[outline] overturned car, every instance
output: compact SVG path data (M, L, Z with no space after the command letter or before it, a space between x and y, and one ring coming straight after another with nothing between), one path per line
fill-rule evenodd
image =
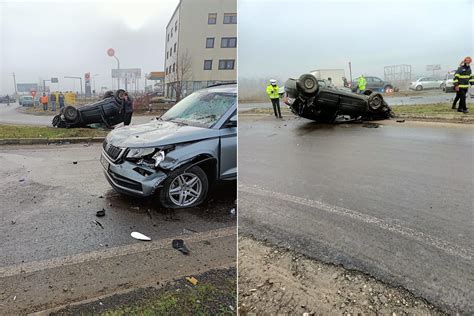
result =
M116 191L129 195L145 197L157 194L162 205L169 208L183 208L196 206L204 200L212 184L219 180L235 180L237 175L237 88L235 84L213 86L193 93L179 102L159 118L145 124L120 127L109 133L104 142L102 154L100 159L107 179Z
M372 120L386 119L392 116L392 110L385 101L380 93L375 93L371 91L365 91L362 95L353 93L329 86L322 86L313 74L303 74L297 79L288 79L285 84L285 90L287 97L286 103L290 108L293 113L299 116L319 122L332 123L340 116L347 116L351 119Z
M59 114L53 117L52 124L55 127L62 128L85 127L92 124L104 124L108 129L124 121L123 106L125 92L125 90L120 89L113 93L110 91L105 94L103 99L93 103L78 107L68 105L62 109Z

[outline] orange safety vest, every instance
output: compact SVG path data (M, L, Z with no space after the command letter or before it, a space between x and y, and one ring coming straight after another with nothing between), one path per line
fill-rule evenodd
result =
M48 97L46 96L42 96L40 97L40 101L43 105L44 104L48 103Z

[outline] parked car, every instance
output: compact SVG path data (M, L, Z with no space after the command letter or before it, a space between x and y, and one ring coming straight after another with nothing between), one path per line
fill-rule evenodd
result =
M0 96L0 103L12 103L16 102L16 99L8 95L4 96Z
M442 89L443 87L443 80L438 79L431 77L423 77L419 78L415 81L410 83L410 84L409 88L413 90L420 91L426 89Z
M22 106L34 106L35 104L35 98L33 96L29 96L28 95L24 96L21 96L19 99L19 104Z
M159 118L145 124L117 128L108 134L103 144L103 151L100 159L107 179L116 191L129 195L145 197L157 194L162 205L169 208L184 208L196 206L203 202L207 195L212 183L222 180L235 180L237 175L237 84L225 84L196 91L179 102Z
M61 128L84 127L93 124L104 124L109 128L123 122L124 116L122 112L125 90L119 89L114 93L110 92L105 94L103 99L99 101L86 105L77 108L69 105L64 107L59 114L53 117L52 124L55 127Z
M452 92L454 92L454 84L453 82L455 71L451 71L446 74L442 84L441 87L442 90L447 93Z
M288 97L287 103L293 113L299 116L319 122L324 122L328 123L333 122L340 116L348 116L352 119L370 120L381 119L385 119L391 117L392 113L391 109L384 100L381 94L367 90L362 94L357 94L328 87L321 87L315 77L311 74L303 74L297 79L288 79L285 84L285 91Z
M378 77L372 76L366 76L365 78L367 83L366 86L366 90L370 90L372 91L390 93L388 92L392 92L397 89L395 89L392 83L383 80ZM358 88L357 80L354 80L351 85L351 88L352 92L357 92Z

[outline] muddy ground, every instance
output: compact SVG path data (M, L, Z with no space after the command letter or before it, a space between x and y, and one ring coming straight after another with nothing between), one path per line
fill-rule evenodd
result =
M360 272L350 271L338 266L323 263L319 261L309 259L302 255L280 247L276 247L245 237L239 237L239 309L240 315L268 313L273 314L298 314L302 315L325 314L366 314L399 315L415 314L420 315L442 315L444 314L422 299L416 297L407 291L403 289L390 286Z
M51 316L87 315L107 314L120 315L136 315L183 314L232 315L236 313L236 267L227 269L213 270L194 276L198 281L198 285L192 285L184 278L179 278L167 283L158 283L152 287L143 288L121 294L117 294L99 299L89 303L69 306L50 313Z

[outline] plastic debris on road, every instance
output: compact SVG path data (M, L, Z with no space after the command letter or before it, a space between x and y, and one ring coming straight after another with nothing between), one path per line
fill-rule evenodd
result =
M174 239L172 242L172 246L175 250L176 249L185 255L189 254L189 251L185 245L183 240L181 239Z
M190 283L194 285L197 285L198 284L198 280L196 278L192 277L186 277L186 280Z
M132 231L131 236L134 238L138 240L147 241L151 241L151 238L141 233L137 232L133 232Z

